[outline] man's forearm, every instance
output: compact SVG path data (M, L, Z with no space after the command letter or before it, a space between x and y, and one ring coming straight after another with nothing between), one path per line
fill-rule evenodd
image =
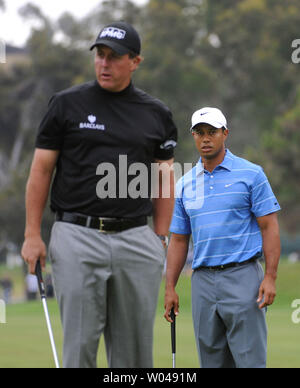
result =
M174 201L175 196L174 191L175 186L173 164L173 159L167 161L158 161L159 168L159 172L158 176L159 180L158 189L158 196L152 200L153 206L153 225L155 233L162 235L168 235L174 207Z
M168 249L167 259L166 280L166 289L170 288L174 289L177 283L178 279L186 261L187 256L188 252L189 241L190 235L177 235L173 234L171 238L170 245Z
M29 271L31 274L35 274L36 262L39 259L43 270L45 268L46 256L46 247L41 236L41 229L42 217L48 195L51 179L51 174L46 174L38 170L32 170L27 184L26 193L26 217L25 238L21 252L24 261L28 264Z
M262 234L263 246L263 251L265 259L266 267L265 273L267 277L268 276L273 277L275 280L277 276L277 271L280 258L281 249L280 244L280 234L278 221L276 212L271 214L257 218L258 223Z
M170 316L170 312L173 307L176 315L178 314L179 310L179 297L176 292L175 289L178 279L183 268L185 263L188 251L189 241L190 235L180 235L172 234L171 239L170 245L168 249L167 262L166 278L165 289L165 301L164 305L165 309L164 318L169 322L173 322Z
M263 248L266 266L265 270L265 274L272 277L272 278L276 279L277 275L278 266L280 258L280 253L281 249L280 244L279 228L274 228L276 229L272 228L268 228L262 231L263 243Z
M172 217L173 210L174 206L174 200L172 199L156 198L158 199L153 200L153 225L155 233L161 235L168 235L169 233L169 229Z
M32 170L27 184L26 191L26 217L25 238L40 235L41 231L41 225L43 213L45 208L48 196L51 180L51 174L44 174L39 171Z
M277 271L280 258L280 242L279 227L276 212L265 216L257 218L261 230L263 242L263 249L265 260L266 267L265 270L265 276L263 281L260 286L259 291L259 295L257 301L259 304L259 308L262 309L268 306L272 305L276 296L276 285Z
M43 269L45 268L46 256L46 247L41 236L41 226L43 213L47 200L53 173L59 153L59 151L36 149L35 152L26 189L26 216L25 239L22 247L21 254L24 260L28 265L29 271L32 275L35 273L37 259L39 260Z
M34 155L30 173L26 189L26 217L25 238L30 237L40 236L42 217L44 209L46 205L52 177L56 164L59 153L59 151L36 149Z

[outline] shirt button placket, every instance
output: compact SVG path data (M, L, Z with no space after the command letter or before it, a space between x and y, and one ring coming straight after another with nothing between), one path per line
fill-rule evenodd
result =
M214 176L212 173L210 176L210 191L211 193L214 189Z

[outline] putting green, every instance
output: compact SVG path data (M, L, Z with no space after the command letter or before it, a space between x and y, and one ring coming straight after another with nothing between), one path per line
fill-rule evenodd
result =
M54 367L50 343L41 302L36 301L7 306L6 317L7 324L0 324L0 368ZM300 263L292 264L282 260L280 264L277 286L277 298L273 306L269 308L267 315L268 327L268 367L293 368L300 368L300 324L292 323L292 314L294 310L291 306L293 300L300 299ZM177 288L180 298L180 314L176 321L177 327L177 347L176 362L178 368L199 367L194 337L191 314L190 280L188 276L182 275ZM170 335L170 325L163 319L163 301L164 281L162 282L155 324L154 359L154 367L167 368L172 366ZM60 360L62 351L62 333L57 304L55 300L49 300L48 304L51 321ZM99 367L107 367L103 339L100 344L98 360Z

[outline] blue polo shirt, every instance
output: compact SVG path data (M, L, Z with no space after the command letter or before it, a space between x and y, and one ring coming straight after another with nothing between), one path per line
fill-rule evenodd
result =
M177 234L192 234L194 246L194 255L192 267L194 269L200 266L213 266L222 265L233 262L242 262L254 256L262 254L262 236L256 218L264 216L280 210L279 204L261 167L234 155L227 149L226 154L222 163L216 167L212 173L203 169L201 158L195 167L186 174L177 182L175 206L170 231Z

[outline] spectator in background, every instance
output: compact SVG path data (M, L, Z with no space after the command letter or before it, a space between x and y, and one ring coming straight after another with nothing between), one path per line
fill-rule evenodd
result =
M5 304L9 304L11 301L11 295L13 287L13 283L9 276L7 275L6 275L0 280L0 284L3 289L3 297Z

